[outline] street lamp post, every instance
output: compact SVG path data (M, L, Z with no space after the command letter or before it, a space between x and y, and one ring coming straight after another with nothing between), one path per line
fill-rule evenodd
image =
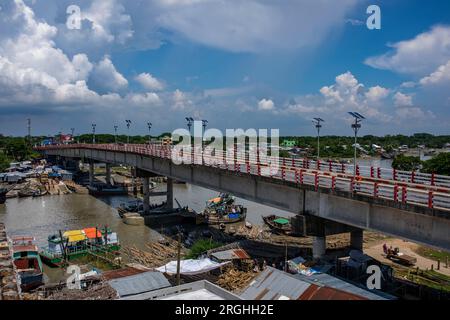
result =
M320 134L321 126L322 128L321 122L324 122L324 120L320 118L314 118L313 123L314 123L317 130L317 160L319 160L320 156Z
M202 122L203 134L204 136L204 132L205 133L208 122L208 120L201 120ZM203 149L204 147L203 142L204 144L204 140L202 137L202 143Z
M151 136L150 131L151 133L152 124L153 123L149 122L147 124L149 132L149 146L151 143Z
M114 125L115 139L115 144L117 144L117 134L118 126L116 125Z
M96 124L92 124L93 140L92 139L94 145L96 142L95 138Z
M355 121L351 126L354 131L355 136L354 143L354 165L353 174L354 178L356 175L356 171L357 163L356 165L357 147L357 134L359 130L361 127L361 123L363 119L365 119L366 118L357 112L348 112L350 115L354 117Z
M131 120L126 120L127 132L127 144L129 144L129 137L130 139L129 132L130 126L131 124Z
M194 120L192 117L187 117L184 119L186 119L189 132L190 134L191 132L191 128L193 124Z
M70 131L71 129L71 139L74 143L74 140L75 142L74 135L75 128L71 128Z

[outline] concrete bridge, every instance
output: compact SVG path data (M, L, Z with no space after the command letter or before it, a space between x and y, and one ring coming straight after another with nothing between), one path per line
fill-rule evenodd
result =
M229 193L245 199L297 214L295 222L307 233L314 236L313 255L319 258L325 251L327 235L351 231L351 246L362 249L363 230L371 230L450 251L450 178L446 176L428 175L420 173L391 171L387 173L385 169L356 167L356 172L339 163L313 161L304 159L279 159L279 170L264 176L262 173L267 165L256 160L252 160L245 156L240 158L236 153L230 157L225 151L220 157L223 161L216 163L204 160L211 156L204 155L199 164L175 164L172 160L172 149L168 146L152 145L76 144L35 148L46 155L90 161L92 174L94 161L112 164L122 164L135 167L144 180L145 202L148 206L148 176L154 174L168 177L168 201L172 201L172 178L210 189Z

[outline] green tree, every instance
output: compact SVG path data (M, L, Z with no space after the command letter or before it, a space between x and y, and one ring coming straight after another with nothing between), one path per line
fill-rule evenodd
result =
M450 153L441 153L429 160L423 162L423 171L429 173L433 173L445 175L450 175Z
M393 168L398 170L411 171L419 169L422 163L419 157L410 156L406 156L402 154L401 154L394 159L392 165Z
M6 155L1 152L0 153L0 172L2 172L6 170L9 166L10 162Z

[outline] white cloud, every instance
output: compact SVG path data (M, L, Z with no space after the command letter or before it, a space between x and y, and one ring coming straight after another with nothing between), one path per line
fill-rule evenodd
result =
M370 88L369 89L365 94L365 95L369 101L375 102L381 100L385 98L389 95L390 91L390 90L379 86L375 86Z
M128 86L128 82L122 74L118 72L109 57L105 56L99 63L95 65L90 78L92 82L96 87L106 91L120 91Z
M267 111L268 110L273 110L275 107L274 102L272 100L268 99L263 99L258 102L258 109L261 110Z
M171 108L176 109L182 110L192 106L193 102L189 98L187 94L178 89L177 89L173 92L172 99L173 104Z
M142 73L135 77L135 80L141 84L145 89L150 90L155 90L159 91L164 89L164 84L156 78L151 75L152 74L146 73Z
M420 84L426 86L434 85L438 85L446 83L448 84L450 81L450 59L446 64L439 66L436 71L435 71L428 76L425 77L420 80Z
M434 71L437 67L446 63L450 58L450 26L435 26L429 31L420 34L410 40L401 41L390 45L393 49L392 51L382 55L368 58L365 63L375 68L395 71L401 73L420 75L425 75Z
M151 92L147 92L149 93L137 94L130 94L125 97L135 104L141 106L146 106L150 105L151 106L158 105L161 101L160 97L155 93Z
M395 106L398 107L408 107L413 106L412 96L407 95L400 92L398 92L393 96Z

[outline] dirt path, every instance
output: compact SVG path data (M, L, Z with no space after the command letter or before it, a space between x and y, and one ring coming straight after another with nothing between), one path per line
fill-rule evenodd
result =
M385 264L399 266L399 265L386 258L383 252L383 244L386 243L388 247L391 246L394 248L398 247L402 253L406 254L413 257L417 258L417 262L414 266L418 267L423 270L430 269L432 264L434 266L434 270L443 274L450 276L450 268L446 268L445 262L441 262L440 270L436 270L437 266L437 261L426 258L419 255L415 252L419 245L417 244L399 239L391 239L387 239L368 243L365 244L364 249L364 253L376 259Z

